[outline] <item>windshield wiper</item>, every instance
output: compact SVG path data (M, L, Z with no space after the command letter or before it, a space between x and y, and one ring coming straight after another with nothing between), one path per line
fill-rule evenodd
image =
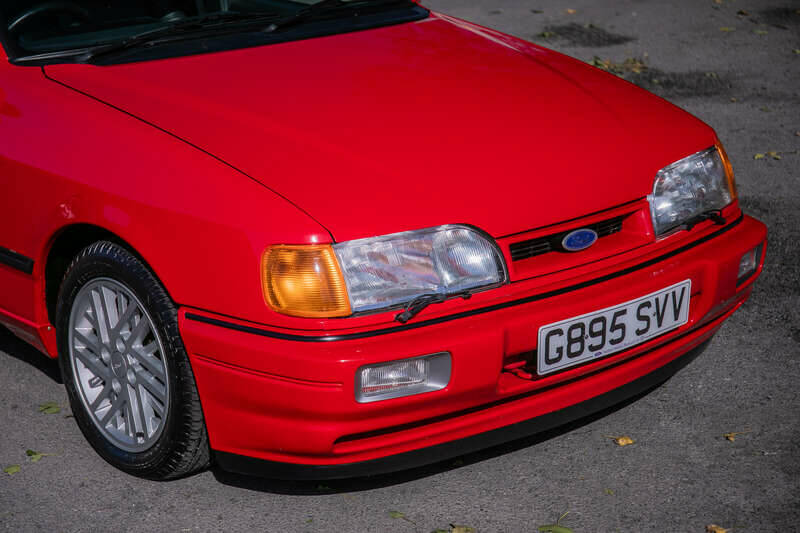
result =
M460 297L466 300L472 297L472 292L466 291L448 294L424 294L414 299L408 304L403 312L399 313L394 317L396 321L404 324L414 317L431 304L441 303L451 298Z
M402 2L406 0L321 0L321 1L311 4L282 19L275 21L262 30L268 33L310 20L315 18L322 14L345 8L349 8L369 6L369 7Z
M725 225L726 222L719 209L712 209L695 215L683 223L679 228L689 231L695 226L700 223L707 220L712 220L717 225Z
M257 13L224 12L211 14L198 18L192 18L178 21L133 35L115 43L100 45L87 50L82 59L87 62L102 56L127 50L147 43L151 43L163 38L196 33L201 35L212 30L217 32L219 28L229 28L233 31L239 31L243 25L248 25L262 24L266 21L275 20L279 15L275 13L261 12Z

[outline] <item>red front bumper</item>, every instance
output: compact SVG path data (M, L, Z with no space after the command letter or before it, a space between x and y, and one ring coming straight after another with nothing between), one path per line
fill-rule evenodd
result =
M234 469L233 455L284 463L321 467L313 477L336 477L335 467L356 464L443 445L561 411L591 399L633 388L625 386L662 368L709 339L728 316L745 301L762 266L743 283L737 284L737 271L742 254L766 240L766 226L748 216L719 230L710 227L700 240L650 254L635 254L619 262L615 269L556 283L546 289L533 280L512 283L513 296L498 304L474 296L470 311L427 319L421 316L407 326L356 332L291 332L239 321L198 310L181 308L180 328L195 374L212 447ZM535 350L539 326L637 298L686 279L693 281L689 322L678 329L623 352L542 378L525 379L508 370L509 363ZM354 380L357 369L367 364L441 352L452 353L452 376L446 389L414 396L363 404L355 402ZM417 454L416 463L442 459L442 454ZM460 447L450 445L448 455L458 455Z

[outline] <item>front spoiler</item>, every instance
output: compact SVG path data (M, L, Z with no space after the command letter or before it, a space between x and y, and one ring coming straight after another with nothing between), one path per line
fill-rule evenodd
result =
M278 462L260 459L224 452L214 451L215 464L226 471L247 475L286 480L322 480L371 476L428 465L532 435L544 432L602 411L647 391L667 380L701 354L709 344L710 338L679 357L649 373L631 382L577 404L527 420L468 437L402 453L365 461L333 465L312 465Z

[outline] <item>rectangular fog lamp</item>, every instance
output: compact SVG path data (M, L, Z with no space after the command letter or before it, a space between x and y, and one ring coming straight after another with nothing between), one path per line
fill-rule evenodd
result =
M355 382L355 394L357 402L364 403L413 395L443 389L449 383L451 371L451 355L447 352L441 352L436 354L364 366L357 370Z
M758 245L758 246L750 250L743 255L740 261L739 270L738 268L737 284L739 284L746 280L750 275L754 273L758 266L761 257L762 245Z

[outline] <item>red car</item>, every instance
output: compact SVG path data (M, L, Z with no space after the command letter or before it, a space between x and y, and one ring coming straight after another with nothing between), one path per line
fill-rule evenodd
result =
M603 408L664 380L702 350L722 324L749 296L765 257L766 227L740 211L733 171L713 129L658 97L586 64L501 33L429 11L410 0L326 0L308 5L289 0L158 0L130 3L83 0L41 3L9 0L0 7L0 37L5 55L0 64L0 322L52 358L58 357L75 419L90 443L106 461L133 475L162 479L188 474L214 462L224 469L300 480L372 474L428 463L543 430Z

